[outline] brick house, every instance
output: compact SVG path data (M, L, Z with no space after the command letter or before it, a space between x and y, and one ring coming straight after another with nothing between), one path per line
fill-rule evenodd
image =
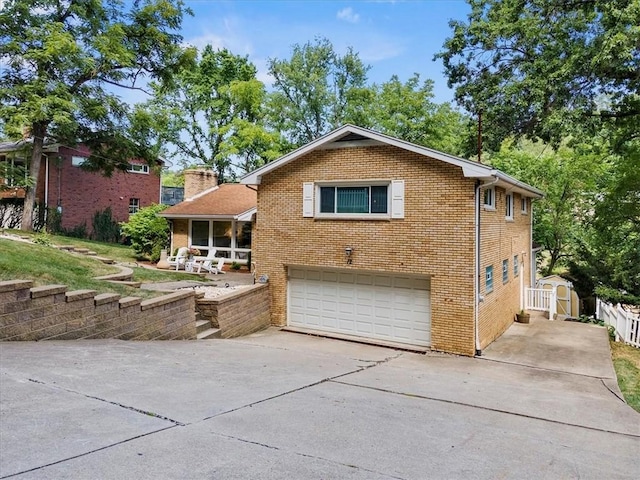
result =
M171 227L171 252L182 246L198 248L204 257L210 249L216 249L216 257L225 259L227 263L247 264L250 259L252 231L252 220L256 212L256 191L254 187L238 184L217 184L218 177L214 171L205 169L193 169L185 171L184 201L163 211L158 215L169 219Z
M72 229L83 224L87 226L87 233L91 235L93 217L95 213L110 207L114 219L119 222L128 220L130 214L134 213L143 207L160 202L160 169L152 168L142 161L133 159L129 161L130 167L127 172L114 171L111 177L106 177L99 173L86 171L79 167L90 155L89 149L81 144L73 148L54 144L45 146L39 176L36 187L36 201L57 209L61 214L61 226L66 229ZM27 165L27 155L24 151L25 142L0 142L0 162L6 162L13 165ZM5 188L1 195L4 199L17 198L24 199L24 189L14 185L22 184L18 179L4 179ZM163 163L158 161L158 167Z
M243 177L242 183L258 185L257 213L253 243L253 258L258 276L267 275L270 282L272 323L292 329L332 336L345 336L381 344L398 344L419 350L431 349L467 355L477 354L505 331L522 307L524 286L529 286L535 269L531 256L532 201L543 193L491 167L422 147L348 124Z

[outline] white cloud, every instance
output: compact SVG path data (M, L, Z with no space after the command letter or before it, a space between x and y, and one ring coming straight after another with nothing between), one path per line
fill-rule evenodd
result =
M336 17L341 20L351 23L358 23L360 19L360 15L354 12L350 6L338 11Z

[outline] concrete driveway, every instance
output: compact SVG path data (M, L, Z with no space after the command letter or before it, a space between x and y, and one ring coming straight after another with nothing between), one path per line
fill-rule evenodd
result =
M222 479L237 478L354 479L637 478L640 474L640 416L609 390L598 372L566 371L544 363L535 366L535 356L516 359L511 331L487 350L481 359L436 354L422 355L384 348L268 330L242 339L174 342L80 341L0 344L0 477L23 479ZM520 348L545 342L520 324ZM604 360L593 357L588 343L579 362L585 365ZM589 329L594 338L607 331L575 323L568 328ZM535 343L525 337L538 337Z

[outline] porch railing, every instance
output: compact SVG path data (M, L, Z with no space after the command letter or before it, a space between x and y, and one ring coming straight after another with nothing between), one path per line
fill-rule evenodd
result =
M531 288L527 287L525 290L525 310L549 311L549 320L555 319L557 312L557 296L556 289L547 289Z

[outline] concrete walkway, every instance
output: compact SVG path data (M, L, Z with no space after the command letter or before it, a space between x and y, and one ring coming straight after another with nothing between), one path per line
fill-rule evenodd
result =
M598 376L528 364L500 352L500 342L481 359L434 354L421 355L384 348L270 330L235 340L155 342L85 341L0 344L0 477L23 479L246 479L324 479L341 478L364 479L624 478L635 479L640 475L640 416L609 391ZM591 351L584 349L582 363L590 363Z

